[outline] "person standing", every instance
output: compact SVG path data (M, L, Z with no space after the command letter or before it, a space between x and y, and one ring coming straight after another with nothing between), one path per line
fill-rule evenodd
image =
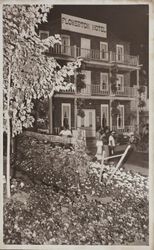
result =
M100 126L97 130L96 135L96 145L97 149L95 157L100 161L102 158L103 147L103 143L101 139L102 131L101 127Z
M114 136L115 132L113 131L111 131L109 138L109 145L108 143L109 147L109 154L110 156L114 155L115 145L115 141Z

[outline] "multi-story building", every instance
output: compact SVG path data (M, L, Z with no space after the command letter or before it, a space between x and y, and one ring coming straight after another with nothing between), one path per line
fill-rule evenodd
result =
M83 58L83 64L81 70L85 77L84 79L86 86L78 92L73 90L56 93L50 101L50 133L58 133L60 127L64 125L64 120L67 120L70 128L75 128L80 127L85 129L87 137L94 137L97 127L102 126L109 126L111 130L120 131L133 131L136 124L139 125L139 115L137 105L138 100L137 96L139 84L139 72L140 68L139 63L139 57L137 56L130 55L130 43L127 41L123 41L116 37L113 33L108 30L107 24L81 18L64 14L61 14L61 17L39 31L41 37L44 38L50 35L56 34L60 34L62 39L62 45L55 45L55 47L50 50L48 54L55 57L61 64L71 61L76 60L77 56ZM77 115L77 99L79 98L84 99L84 105L83 109L85 116L83 117ZM111 80L113 67L116 67L116 90L113 94ZM112 111L112 104L115 99L118 103L119 114L117 116L113 116Z

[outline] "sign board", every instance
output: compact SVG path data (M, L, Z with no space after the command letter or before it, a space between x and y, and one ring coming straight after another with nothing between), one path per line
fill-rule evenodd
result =
M93 21L77 17L72 16L65 14L61 14L61 29L63 30L67 30L71 31L88 35L101 37L106 38L107 38L107 25L103 23Z

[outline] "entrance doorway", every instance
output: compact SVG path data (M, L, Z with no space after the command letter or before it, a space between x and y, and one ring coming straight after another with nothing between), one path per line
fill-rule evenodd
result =
M79 116L77 116L77 127L85 129L86 133L86 137L95 137L96 133L96 119L95 110L93 109L84 109L85 116L82 118Z

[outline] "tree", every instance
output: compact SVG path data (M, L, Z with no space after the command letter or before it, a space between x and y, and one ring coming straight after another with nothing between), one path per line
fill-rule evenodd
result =
M33 125L34 119L32 115L33 101L38 98L52 96L54 91L58 91L72 87L72 83L67 84L66 77L74 74L74 71L81 65L81 60L77 60L61 67L53 57L47 56L46 57L45 52L56 43L61 43L60 35L51 36L46 39L41 40L36 31L39 23L47 22L47 15L52 7L53 6L39 5L3 5L3 26L4 48L4 70L3 74L4 78L4 87L3 85L4 95L4 130L7 134L7 195L10 196L9 180L10 176L9 170L10 168L10 137L13 136L13 137L22 132L23 127L27 128Z

